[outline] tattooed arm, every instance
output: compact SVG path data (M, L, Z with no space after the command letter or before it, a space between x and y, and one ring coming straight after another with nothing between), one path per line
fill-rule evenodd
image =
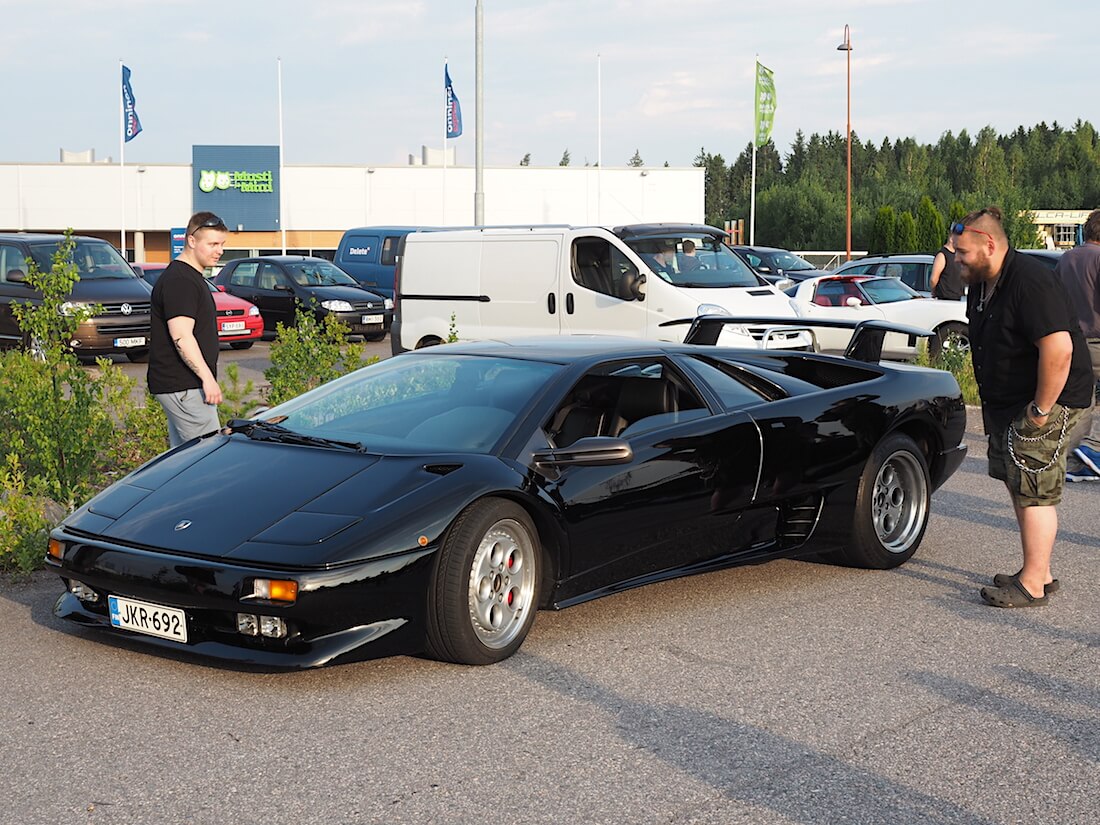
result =
M168 320L168 328L170 337L186 366L200 378L206 403L216 405L223 400L221 389L203 357L198 343L194 335L194 319L187 316L176 316Z

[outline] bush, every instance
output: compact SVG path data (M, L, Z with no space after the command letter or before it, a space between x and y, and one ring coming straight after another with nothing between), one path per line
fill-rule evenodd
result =
M955 376L962 392L964 403L971 406L980 406L980 399L977 382L973 370L973 364L969 351L954 347L946 347L933 359L928 354L927 341L922 341L918 349L916 364L950 372Z
M278 323L276 337L271 347L270 356L272 366L263 373L270 385L265 400L270 406L281 403L362 366L363 344L347 344L348 327L331 315L327 315L319 322L311 310L299 306L296 311L296 322L292 328Z
M55 512L49 515L50 503L42 498L31 495L27 489L25 477L16 455L8 454L5 467L0 468L0 484L2 488L0 495L0 569L28 572L39 566L44 555L48 533L56 519L61 517Z

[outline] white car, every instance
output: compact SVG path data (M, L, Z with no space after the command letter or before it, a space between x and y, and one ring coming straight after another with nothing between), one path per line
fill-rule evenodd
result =
M929 342L930 355L936 356L947 346L969 349L967 306L964 301L949 301L925 298L896 278L829 274L805 280L787 289L792 306L801 318L851 320L884 319L901 324L933 331L937 334ZM916 339L891 332L885 337L883 357L910 359L916 356ZM842 329L815 328L819 346L824 351L844 351L851 336L850 331Z

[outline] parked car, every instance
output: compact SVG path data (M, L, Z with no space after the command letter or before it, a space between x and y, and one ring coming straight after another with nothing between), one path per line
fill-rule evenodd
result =
M453 327L461 339L470 340L537 334L603 334L682 342L687 327L667 323L709 313L795 317L785 296L757 274L725 244L726 232L706 225L661 223L618 226L614 228L558 226L490 227L480 229L409 233L397 272L398 312L390 345L394 354L446 341ZM722 344L750 347L810 348L809 335L788 330L765 341L763 326L744 323L724 330Z
M770 282L777 285L784 280L797 282L825 273L795 253L786 250L770 247L737 245L732 247L757 272Z
M151 290L110 243L94 237L75 236L72 258L80 278L73 286L67 307L100 305L102 311L79 325L71 344L73 352L82 358L123 353L132 361L141 362L148 358ZM65 237L53 234L0 233L0 347L32 347L36 344L20 329L11 304L41 303L41 295L26 283L28 257L41 271L50 271L52 259Z
M266 330L275 331L278 322L290 327L295 324L297 306L312 307L318 319L331 314L347 326L351 334L361 335L368 341L382 340L391 326L393 317L393 301L359 287L357 282L333 263L322 258L289 255L253 257L231 261L214 277L214 283L229 293L256 304L260 309Z
M245 300L227 293L208 280L206 282L213 294L218 325L219 343L227 343L234 349L249 349L254 342L262 337L264 326L259 308ZM134 263L132 268L152 287L168 265L161 263Z
M404 237L412 232L434 230L428 227L390 226L369 226L349 229L344 232L336 251L334 262L363 287L391 300L394 296L395 270Z
M1063 254L1063 250L1037 249L1018 249L1017 252L1030 256L1034 258L1052 270L1055 269Z
M929 341L929 353L935 357L947 345L969 350L968 325L965 302L940 300L924 297L896 278L835 274L830 274L804 281L786 290L795 311L803 318L826 318L853 321L878 318L905 325L933 331L936 335ZM916 356L916 339L891 333L887 338L885 348L890 357L908 359ZM844 351L851 335L842 330L815 330L821 349Z
M166 648L266 666L306 667L359 658L416 653L463 664L497 663L520 648L541 606L557 609L655 581L780 557L818 554L855 567L886 569L900 566L916 552L928 522L932 493L959 467L965 455L965 405L950 372L883 363L861 346L861 360L820 354L735 349L598 336L559 336L431 347L374 364L166 453L114 484L67 518L51 535L46 562L65 583L54 615ZM699 318L704 335L716 320Z
M931 272L935 256L931 254L919 253L870 256L844 263L832 271L832 275L866 275L878 277L890 277L897 278L924 297L931 297Z

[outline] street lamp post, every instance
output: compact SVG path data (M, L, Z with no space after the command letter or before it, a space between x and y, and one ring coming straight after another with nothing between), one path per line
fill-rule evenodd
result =
M844 40L836 49L847 53L847 197L846 220L846 261L851 261L852 243L851 239L852 233L851 191L852 187L851 100L851 53L852 49L849 26L847 23L844 28Z

